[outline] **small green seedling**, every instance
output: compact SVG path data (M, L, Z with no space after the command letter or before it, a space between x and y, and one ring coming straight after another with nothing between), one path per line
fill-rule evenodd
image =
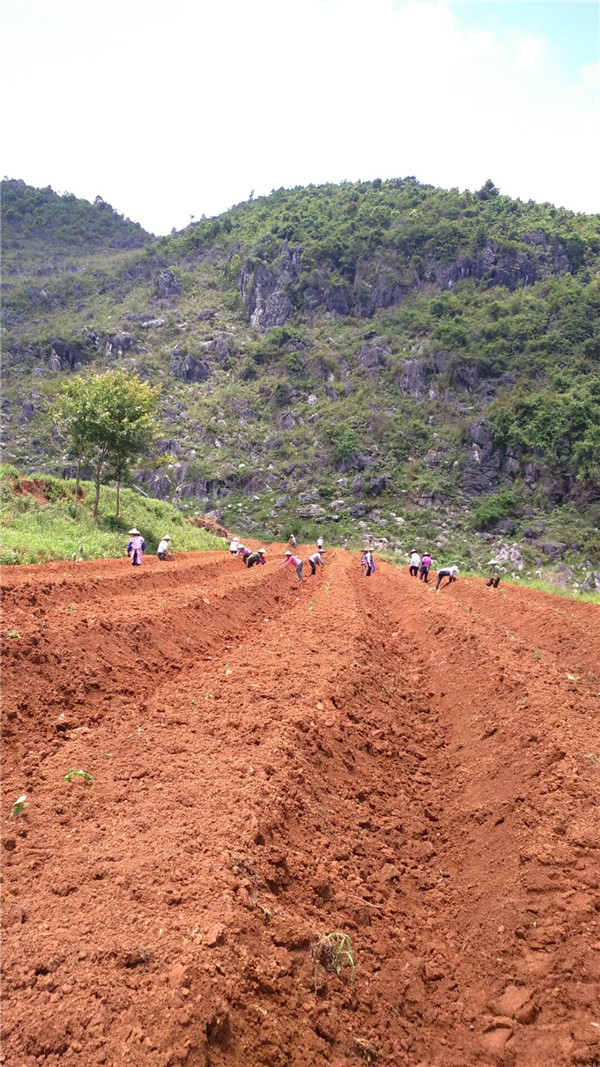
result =
M354 982L355 970L355 959L350 936L340 931L335 931L322 937L311 945L311 955L315 964L321 964L325 969L340 975L342 970L346 966L351 966L351 982Z
M8 638L15 639L22 639L22 635L16 630L12 630L8 632Z
M100 754L101 758L112 758L112 753L108 752L104 752Z
M69 768L64 776L64 780L69 783L80 780L84 782L84 784L89 785L94 784L94 779L92 775L80 769Z
M12 804L9 818L17 818L24 814L28 806L27 795L23 794Z

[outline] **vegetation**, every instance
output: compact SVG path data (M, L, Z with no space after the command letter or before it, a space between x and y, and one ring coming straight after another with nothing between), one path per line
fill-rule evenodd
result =
M147 452L158 430L155 415L159 390L120 370L99 375L93 373L90 378L75 377L63 385L53 411L61 431L66 438L77 462L75 497L77 503L82 465L88 463L93 466L95 474L95 495L93 517L97 517L102 475L106 468L117 482L116 514L118 518L119 512L121 483L134 461Z
M72 768L68 768L64 778L65 781L69 783L76 781L81 781L86 785L90 785L94 783L94 779L93 775L80 769Z
M16 477L15 468L0 469L0 496L2 507L0 562L4 564L30 563L77 558L108 558L125 557L129 529L135 525L143 532L148 552L154 552L165 533L170 532L173 553L222 548L223 540L187 522L180 511L167 502L146 498L130 489L123 490L121 496L121 516L115 518L116 490L108 488L104 491L96 521L92 514L96 487L90 482L81 482L79 504L76 510L73 503L74 479L64 480L49 477L30 479Z
M345 966L349 966L351 970L351 981L354 982L355 968L355 957L349 935L339 931L335 931L320 938L311 945L311 954L315 964L319 964L328 970L340 975Z
M24 814L28 806L28 802L27 795L25 794L21 796L12 804L9 817L12 818L17 818Z
M494 546L501 542L501 527L514 525L516 539L535 521L566 546L564 560L580 581L598 565L600 515L600 218L503 196L491 180L476 192L437 189L409 178L282 190L234 207L216 219L202 219L179 234L132 248L66 246L58 213L49 220L43 236L8 251L4 300L6 458L30 473L77 475L77 448L66 451L52 424L57 396L75 377L119 370L162 388L157 412L163 438L156 457L147 454L123 476L148 491L180 501L183 510L217 510L226 524L267 537L295 536L360 545L367 532L404 554L412 540L470 568L482 565ZM527 574L550 565L533 543L522 546ZM166 271L173 284L171 297L159 296L158 280ZM119 471L106 462L101 476L119 478ZM104 211L92 205L74 208L73 224L84 210ZM37 217L36 197L30 192L30 214Z

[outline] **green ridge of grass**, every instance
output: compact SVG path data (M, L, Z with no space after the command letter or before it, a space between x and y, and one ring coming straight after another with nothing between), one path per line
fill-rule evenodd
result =
M74 506L74 481L45 476L41 478L22 478L14 467L2 467L0 471L0 498L2 502L2 517L0 535L0 564L27 564L70 559L76 554L84 559L117 558L125 555L129 529L135 526L143 533L147 552L155 552L159 541L168 533L172 539L172 552L203 551L223 548L223 540L186 520L176 507L166 502L143 497L131 489L121 489L120 517L116 517L116 490L103 486L97 522L92 519L94 487L92 483L81 482L82 495L78 507ZM40 489L36 496L22 489L32 483Z

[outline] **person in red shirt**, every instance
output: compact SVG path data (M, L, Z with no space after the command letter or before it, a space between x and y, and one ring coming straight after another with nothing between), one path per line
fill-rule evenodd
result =
M300 558L293 555L290 550L287 550L284 559L280 565L295 565L298 576L300 582L303 582L303 577L302 572L303 566L303 562Z

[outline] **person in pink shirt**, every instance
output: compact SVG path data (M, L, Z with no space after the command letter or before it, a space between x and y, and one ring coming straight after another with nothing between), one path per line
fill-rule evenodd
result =
M428 581L428 574L432 564L432 559L428 551L426 551L423 556L421 561L419 577L421 581L422 579L426 584Z
M303 577L302 573L303 565L303 561L298 557L293 555L290 550L287 550L285 554L285 558L280 565L290 565L295 566L298 576L300 582L303 582Z

